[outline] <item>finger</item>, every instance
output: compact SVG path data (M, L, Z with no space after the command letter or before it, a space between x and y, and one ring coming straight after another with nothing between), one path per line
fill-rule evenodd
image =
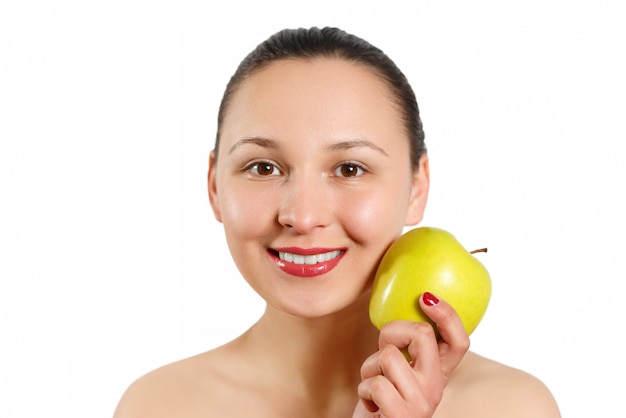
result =
M407 321L393 321L383 326L379 339L379 344L384 347L379 351L378 359L378 366L397 388L404 399L413 399L426 389L425 397L431 400L437 400L440 395L440 389L445 383L443 378L439 355L439 349L433 328L430 324ZM413 360L412 364L408 364L398 349L405 347Z
M362 380L374 377L377 375L384 375L395 387L403 398L408 399L416 396L417 388L417 379L413 370L398 347L389 344L369 358L363 364L361 370L361 376Z
M425 398L423 393L419 392L413 397L409 399L404 399L397 390L394 384L384 376L378 374L378 376L362 381L358 388L358 393L361 401L357 411L365 409L370 413L376 413L376 417L422 417L431 416L442 398L430 399ZM407 361L403 361L405 365Z
M374 412L379 411L387 416L395 416L389 413L389 411L395 409L404 404L403 400L393 384L385 377L381 375L363 380L358 387L358 394L364 407L370 412Z
M441 363L441 367L446 376L450 376L452 372L462 359L469 348L470 341L460 318L452 306L445 301L430 293L425 293L419 300L420 306L425 313L435 324L441 339L439 343L439 356Z
M438 370L439 358L438 347L437 342L433 328L429 323L397 320L389 323L382 327L379 337L379 347L383 347L390 344L402 349L406 349L413 361L414 367L422 365L426 366L432 365L434 370Z
M435 336L433 328L429 323L423 322L417 322L402 320L395 320L384 325L381 329L379 336L379 350L390 344L402 349L407 348L419 341L426 343L432 343L436 345L436 339L431 337Z
M379 361L380 351L377 352L368 357L362 364L360 371L361 376L361 380L364 380L373 377L382 373L379 366Z
M373 417L373 413L377 412L378 408L373 402L368 400L360 399L355 408L352 418Z
M406 359L402 350L394 345L388 344L380 350L368 357L362 364L360 372L362 380L382 374L388 375L394 373L395 368L402 368L411 372L411 364Z

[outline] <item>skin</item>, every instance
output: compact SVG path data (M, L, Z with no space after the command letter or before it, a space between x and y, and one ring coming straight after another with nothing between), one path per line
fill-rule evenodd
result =
M424 155L417 170L410 166L408 138L386 84L367 68L341 60L319 59L308 61L285 60L273 63L244 81L235 94L224 120L217 164L214 153L209 159L209 196L216 219L223 223L230 251L244 278L268 302L264 315L244 335L216 349L160 368L135 381L123 396L116 411L115 418L223 416L236 417L475 417L559 417L558 410L550 393L537 378L468 352L469 341L455 312L443 299L431 307L419 299L423 309L436 324L443 340L438 341L430 324L398 321L386 325L379 333L368 320L369 289L376 267L387 247L400 235L404 226L416 225L422 219L428 195L429 180L428 159ZM277 248L306 249L341 250L340 262L331 270L315 277L301 277L279 269L272 256ZM406 346L414 361L408 363L400 350Z

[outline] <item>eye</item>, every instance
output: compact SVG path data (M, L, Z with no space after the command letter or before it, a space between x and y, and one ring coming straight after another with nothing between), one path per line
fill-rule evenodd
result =
M364 174L365 170L360 164L354 163L344 163L335 168L334 175L347 178L360 176L360 175Z
M245 167L245 171L249 172L257 176L263 177L267 177L274 176L282 174L281 173L277 166L271 162L263 161L255 162L250 164Z

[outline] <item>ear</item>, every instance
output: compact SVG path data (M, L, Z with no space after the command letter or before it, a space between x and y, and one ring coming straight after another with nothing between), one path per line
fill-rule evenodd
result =
M221 214L218 196L217 190L216 179L216 172L217 172L215 151L211 151L209 158L208 183L208 193L211 206L213 210L214 215L218 222L222 222Z
M422 219L425 211L428 195L430 182L429 165L427 156L424 152L420 158L417 170L414 172L412 181L411 192L407 214L405 221L405 226L413 226L419 223Z

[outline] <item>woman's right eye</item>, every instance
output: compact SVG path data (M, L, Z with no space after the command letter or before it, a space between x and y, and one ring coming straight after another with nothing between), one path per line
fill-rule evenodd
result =
M260 162L255 162L250 164L245 167L245 171L249 172L257 176L264 177L276 176L282 174L278 168L275 164L268 162L262 161Z

